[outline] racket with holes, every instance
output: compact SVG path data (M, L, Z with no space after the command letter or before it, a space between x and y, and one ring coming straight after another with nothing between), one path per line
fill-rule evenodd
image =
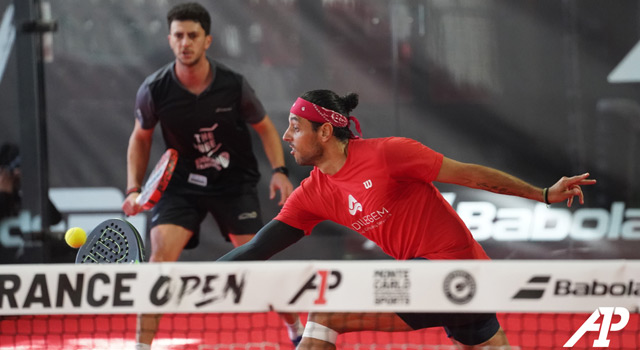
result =
M145 210L151 209L157 202L159 200L170 181L176 166L178 159L178 152L174 149L169 148L162 156L149 176L140 194L136 199L137 204L141 206Z
M110 219L103 222L93 229L87 238L86 243L81 246L76 257L76 263L138 263L144 261L144 248L141 237L133 225L126 221L119 219Z

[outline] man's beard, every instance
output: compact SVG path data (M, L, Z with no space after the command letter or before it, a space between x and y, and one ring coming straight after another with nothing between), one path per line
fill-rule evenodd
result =
M309 154L303 157L301 156L302 157L295 158L297 164L303 166L315 166L317 163L319 159L321 159L324 153L322 148L320 146L316 145L311 149L310 154ZM300 153L295 152L298 154Z
M193 61L189 62L179 58L180 63L184 66L190 67L194 67L195 66L202 60L203 56L204 55L200 55L200 56L194 58Z

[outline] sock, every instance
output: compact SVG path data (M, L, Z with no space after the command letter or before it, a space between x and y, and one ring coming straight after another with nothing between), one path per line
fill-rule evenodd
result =
M291 340L295 340L296 339L303 334L304 328L304 327L301 323L299 318L298 318L295 323L291 324L285 323L287 329L288 335Z
M136 343L134 350L151 350L151 345L149 344L140 343Z

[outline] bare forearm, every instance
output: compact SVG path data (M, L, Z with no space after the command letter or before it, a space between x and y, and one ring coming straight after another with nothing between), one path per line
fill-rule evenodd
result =
M456 184L501 194L517 196L549 204L567 200L567 207L572 205L574 197L578 197L580 204L584 204L584 197L581 186L594 185L597 180L589 178L589 173L568 177L564 176L553 185L545 190L530 184L514 176L499 170L479 165L460 162L444 157L436 181L447 183Z
M284 166L285 162L284 161L284 156L282 146L278 138L272 138L270 139L263 139L263 144L265 151L265 153L269 161L272 168L276 168L279 167Z
M468 180L464 185L468 187L480 189L500 194L517 196L543 202L543 189L532 185L514 176L499 170L479 165L469 164L468 169L471 175Z
M132 134L127 151L127 188L140 187L144 178L149 158L151 146L150 140L143 139Z
M460 162L444 157L442 165L436 181L460 185L472 188L479 189L501 194L517 196L538 201L544 201L542 189L532 185L514 176L493 168L480 165Z
M285 165L284 158L284 154L280 137L275 127L267 115L263 121L254 126L254 127L262 141L265 153L269 161L272 168L280 167Z

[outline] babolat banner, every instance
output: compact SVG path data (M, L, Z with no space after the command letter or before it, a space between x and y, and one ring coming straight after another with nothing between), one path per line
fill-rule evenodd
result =
M493 259L635 259L638 255L640 236L640 209L622 201L614 201L602 207L593 207L592 203L579 204L577 196L571 208L564 203L556 203L550 206L534 201L456 186L443 186L442 193L465 223L475 238Z
M608 260L502 261L296 261L200 263L108 264L85 264L17 265L0 273L0 315L35 314L88 314L264 312L268 311L383 312L405 311L420 312L591 312L603 307L619 307L636 313L640 306L640 261Z
M640 208L630 208L623 202L614 202L607 208L582 207L576 199L572 208L567 208L563 202L549 206L537 202L514 197L498 198L501 196L481 191L463 189L455 192L443 192L443 195L450 203L472 231L475 239L481 242L487 240L545 242L561 241L567 239L582 241L640 241Z

